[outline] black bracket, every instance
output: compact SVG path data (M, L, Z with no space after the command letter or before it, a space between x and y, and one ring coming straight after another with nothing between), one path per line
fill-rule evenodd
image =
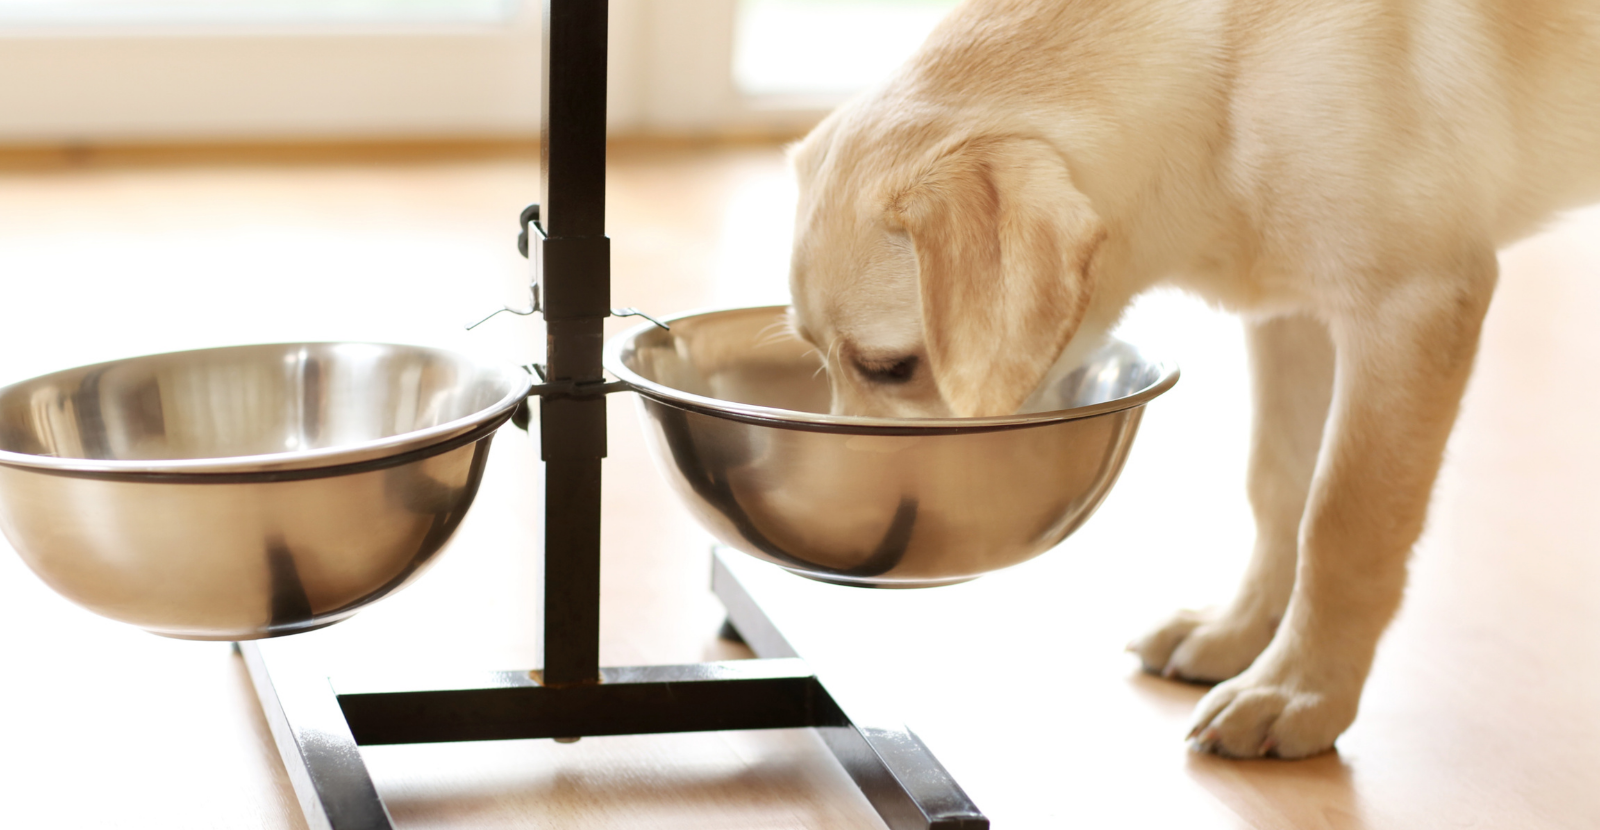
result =
M559 399L563 398L582 399L600 397L617 392L633 391L635 387L623 381L577 383L570 380L559 380L530 386L529 397L542 397L548 399Z
M355 682L321 676L294 662L290 645L272 640L237 643L311 830L392 830L393 823L361 756L360 746L454 741L549 738L568 743L577 736L671 733L737 729L813 728L891 830L986 830L990 824L916 734L901 724L874 720L868 711L835 694L795 652L753 596L738 572L759 563L728 559L744 555L719 549L713 556L713 589L727 609L729 625L748 642L760 659L684 665L602 668L595 683L551 685L536 671L485 672L474 678L455 673L421 686L413 675L386 679L367 677Z
M523 366L524 370L536 376L541 382L530 387L528 397L559 398L594 398L617 392L633 391L635 387L623 381L578 382L568 379L549 381L546 368L543 364L533 363Z

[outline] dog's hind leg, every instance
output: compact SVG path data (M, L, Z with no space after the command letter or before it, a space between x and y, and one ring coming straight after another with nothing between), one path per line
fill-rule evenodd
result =
M1338 358L1333 403L1301 529L1295 584L1283 621L1267 649L1240 675L1215 687L1198 705L1193 735L1199 748L1241 758L1272 753L1299 758L1327 750L1354 719L1378 642L1403 596L1409 551L1422 530L1432 489L1469 375L1497 271L1494 251L1465 248L1449 262L1405 280L1370 286L1366 299L1329 323Z
M1257 528L1255 547L1238 594L1225 610L1182 611L1129 646L1149 672L1187 680L1209 682L1225 680L1246 669L1271 640L1287 606L1294 583L1299 528L1315 466L1332 391L1334 355L1325 327L1311 318L1297 316L1245 321L1253 382L1253 429L1248 478L1249 493Z

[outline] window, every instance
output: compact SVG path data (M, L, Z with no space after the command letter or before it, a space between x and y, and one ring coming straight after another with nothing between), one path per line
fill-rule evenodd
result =
M43 143L223 140L532 136L538 128L541 0L0 0L0 143ZM761 132L787 135L804 130L849 94L884 76L916 47L955 0L611 0L610 120L614 131L688 134Z
M509 0L0 0L0 142L21 143L309 138L530 134L537 130L540 32L536 5Z
M747 96L811 95L843 98L886 76L917 49L940 19L955 5L955 0L740 0L733 73L736 87Z
M679 133L725 132L790 134L806 129L851 94L884 77L913 51L956 0L611 0L613 52L625 61L613 60L613 69L624 74L612 90L613 125L652 132Z
M0 0L0 25L115 26L137 25L182 26L201 24L352 22L382 23L404 21L462 21L495 22L509 17L517 9L515 0Z

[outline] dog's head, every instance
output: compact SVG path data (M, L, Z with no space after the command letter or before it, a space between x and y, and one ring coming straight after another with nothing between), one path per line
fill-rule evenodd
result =
M1105 233L1087 198L1074 187L1065 160L1046 142L1028 136L942 132L923 124L863 123L845 111L829 117L791 155L800 189L791 280L794 328L824 354L836 414L916 417L1001 415L1016 412L1044 377L1083 322L1094 288L1094 260Z

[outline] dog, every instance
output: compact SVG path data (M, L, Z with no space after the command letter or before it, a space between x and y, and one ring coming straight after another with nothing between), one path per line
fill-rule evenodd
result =
M1600 198L1600 0L966 0L894 76L831 114L790 153L800 188L791 271L792 327L823 354L836 413L899 417L984 416L1013 413L1096 344L1138 293L1172 284L1240 314L1246 327L1254 390L1248 492L1258 532L1239 595L1220 612L1181 612L1131 645L1148 672L1215 685L1196 707L1191 746L1230 757L1306 757L1328 750L1353 721L1379 638L1401 602L1409 552L1419 534L1497 278L1497 249L1534 231L1555 212Z

